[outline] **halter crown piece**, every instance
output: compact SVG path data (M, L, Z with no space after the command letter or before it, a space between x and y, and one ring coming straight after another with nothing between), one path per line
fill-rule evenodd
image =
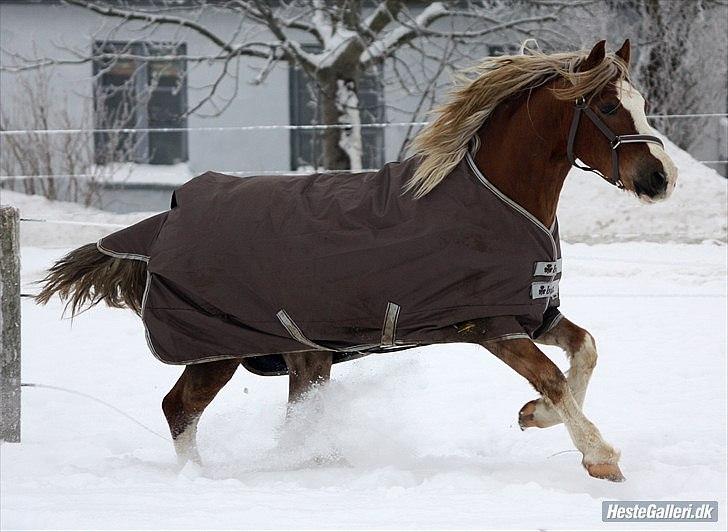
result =
M634 143L650 143L657 144L664 148L663 142L657 136L637 134L616 135L589 107L585 98L580 96L575 102L575 109L568 138L567 155L571 164L581 169L595 173L611 184L621 189L625 188L619 174L619 163L618 148L621 144ZM612 176L606 176L596 169L578 164L574 154L574 144L582 113L586 115L596 127L600 130L610 143L612 158Z

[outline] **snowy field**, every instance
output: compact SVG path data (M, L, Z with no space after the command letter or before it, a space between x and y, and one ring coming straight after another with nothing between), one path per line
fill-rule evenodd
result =
M562 232L571 243L563 245L562 311L595 335L600 356L584 409L609 441L621 449L626 483L616 484L588 478L563 426L520 432L516 420L519 407L536 396L525 381L483 349L466 345L425 348L394 355L376 355L334 367L332 383L316 391L284 424L287 379L283 377L257 377L241 368L201 419L199 441L204 467L178 470L171 444L103 405L67 392L37 388L23 388L23 443L1 446L0 529L397 529L544 529L727 530L726 478L727 390L726 181L679 153L682 176L673 202L648 208L616 193L592 175L574 172L565 193L560 216ZM99 307L70 321L59 319L62 308L58 299L41 308L26 299L23 304L23 381L63 387L89 394L113 405L167 438L160 402L182 369L163 365L148 352L139 320L132 312ZM602 524L601 500L719 500L719 523L692 524ZM94 240L110 228L25 222L22 255L24 291L30 293L45 268L73 246ZM24 216L125 224L135 219L3 193L3 201L20 205ZM547 351L564 368L564 358L558 350Z
M23 389L23 444L2 446L2 529L300 529L335 528L385 529L575 529L616 528L600 523L600 501L606 499L690 499L719 501L721 523L694 525L689 529L726 530L726 246L628 243L607 245L568 245L564 250L566 265L562 300L565 313L595 333L601 357L587 398L586 411L610 441L622 449L626 483L617 485L589 478L579 465L580 455L574 449L563 427L521 432L515 420L518 409L535 395L523 379L482 349L466 345L421 349L397 355L378 355L335 367L331 384L300 410L289 427L283 425L287 379L257 377L241 369L208 410L200 423L200 448L206 463L202 471L177 470L171 445L103 406L77 396L46 389ZM148 353L139 320L129 311L98 308L71 321L58 321L62 306L56 300L45 309L26 301L23 307L23 380L79 390L110 402L161 434L167 431L159 403L181 370L161 364ZM24 248L24 280L33 280L62 250ZM329 462L316 463L318 456L331 457ZM323 403L323 414L316 414L316 403Z

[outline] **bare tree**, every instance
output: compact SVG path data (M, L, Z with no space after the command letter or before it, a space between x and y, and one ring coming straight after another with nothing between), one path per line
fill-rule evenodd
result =
M260 60L253 83L263 83L279 62L297 65L316 84L321 124L340 126L321 132L323 166L330 169L361 168L360 101L358 92L363 74L377 72L386 64L394 74L393 79L406 91L415 83L421 98L418 112L439 87L435 81L445 70L443 57L452 60L476 48L486 39L516 42L535 35L545 42L566 39L556 25L562 10L592 4L596 0L512 0L450 1L415 3L393 0L370 1L342 0L337 1L301 0L274 2L243 0L217 2L197 0L182 2L167 0L146 3L78 0L64 0L69 4L88 10L116 24L106 32L111 36L120 28L134 26L139 41L163 27L175 29L179 35L195 34L214 48L214 53L202 55L171 54L155 57L156 61L214 62L222 65L219 75L199 100L190 103L187 113L222 112L233 96L219 94L222 83L227 77L237 80L236 61L246 57ZM65 50L73 55L70 59L25 57L13 52L14 63L4 69L15 72L52 65L105 61L146 59L127 51L85 53L74 50ZM206 25L204 13L221 11L238 22L231 35L220 35L217 29ZM431 76L422 81L413 71L418 63Z
M633 76L647 97L650 114L676 114L725 112L728 59L725 53L728 46L728 3L724 0L608 0L605 19L636 37L636 56L632 70ZM658 129L684 149L689 149L706 128L706 120L674 120L657 118Z
M97 124L98 128L109 128L108 139L105 143L94 142L93 133L84 126L90 122L86 113L74 117L62 99L58 100L51 89L51 71L38 70L32 76L19 78L22 90L17 92L12 101L6 101L0 111L0 131L26 130L19 134L0 136L0 170L4 176L24 176L18 179L11 178L2 183L5 187L31 194L37 194L53 200L59 199L97 206L101 206L101 191L104 184L113 178L118 177L122 169L118 166L96 164L99 160L118 161L128 160L134 149L134 139L116 131L128 121L129 108L120 107L111 115L101 112L99 116L114 116L112 120ZM62 129L79 130L77 135L50 135L43 132L52 128L51 124ZM103 106L107 100L102 95L96 99L97 106Z

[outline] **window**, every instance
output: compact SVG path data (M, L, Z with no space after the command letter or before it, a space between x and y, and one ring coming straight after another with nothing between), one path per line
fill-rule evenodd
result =
M320 101L315 81L299 68L291 66L289 73L289 93L291 120L292 125L309 125L321 123ZM322 132L318 130L291 130L290 137L291 169L296 170L302 168L323 168L323 155ZM361 124L384 122L383 91L380 72L376 71L361 76L357 93L359 101ZM363 152L362 163L363 168L380 168L383 164L384 140L384 128L361 127Z
M95 120L97 129L150 128L186 128L187 91L184 61L170 61L154 60L154 56L169 55L186 55L186 44L170 45L159 43L149 43L97 42L94 46L95 55L105 54L112 57L95 61L93 66L95 78L94 97ZM100 164L116 161L129 161L154 164L171 164L188 160L187 131L173 132L97 133L94 138L96 162ZM131 55L136 57L128 59L113 57L115 55Z
M498 44L494 45L485 45L488 52L488 56L495 57L505 55L514 55L520 53L520 47L516 45L512 44Z

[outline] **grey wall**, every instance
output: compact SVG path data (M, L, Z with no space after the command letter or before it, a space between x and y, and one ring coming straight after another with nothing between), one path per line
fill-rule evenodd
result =
M42 3L11 3L0 3L0 45L4 49L21 53L27 57L74 58L59 47L88 54L95 39L132 40L146 34L140 33L138 24L128 24L116 31L117 22L106 20L83 9L54 2ZM217 103L224 103L235 93L230 105L217 116L191 116L188 127L289 124L288 64L280 64L262 85L252 85L260 60L242 58L230 69L236 75L221 84ZM224 171L289 170L289 132L285 130L257 131L189 131L189 166L194 174L210 169ZM52 70L53 88L57 104L65 106L78 121L77 127L92 127L92 64L56 66ZM386 105L385 120L396 122L424 118L411 113L419 100L418 88L411 83L406 91L396 81L396 73L390 64L383 73L385 83L384 100ZM216 80L222 64L188 64L188 99L192 105L208 93L208 86ZM189 56L212 54L216 49L197 34L163 27L153 34L153 40L186 41ZM209 10L200 21L224 38L232 36L238 28L235 19ZM18 81L20 74L0 72L0 97L5 108L17 107L16 98L21 90ZM402 126L385 129L385 161L397 158L408 130ZM435 68L432 64L424 66L419 55L403 49L401 56L415 74ZM439 86L447 88L451 72L445 71L441 76ZM200 115L217 113L213 105L206 105L200 111ZM480 50L473 48L471 56L485 55L485 46ZM242 28L240 34L245 36L252 28ZM264 34L257 37L264 39L270 37ZM49 127L63 127L51 123Z
M117 25L80 8L53 3L43 4L2 3L0 7L0 47L31 57L73 58L72 54L63 51L59 47L89 53L93 42L100 39L131 40L140 36L132 23L119 31L109 32ZM227 132L189 132L189 165L195 173L209 169L224 170L288 170L288 132L284 131ZM265 85L253 86L249 82L255 75L250 62L243 61L233 70L239 87L229 107L217 117L192 116L189 120L189 127L269 124L289 124L288 67L282 66L271 73ZM52 85L56 101L67 108L79 121L78 126L90 127L92 116L92 64L56 66L52 70ZM206 63L188 66L188 99L194 103L206 94L207 88L217 77L222 65ZM214 48L193 33L177 33L172 29L163 29L154 33L154 40L181 40L187 43L189 56L214 53ZM19 74L1 72L0 77L0 97L5 108L12 107L21 89L17 82ZM225 37L235 32L235 21L211 12L204 22ZM235 91L235 79L228 79L220 85L219 95L230 97ZM212 114L216 110L209 105L201 109L201 114ZM22 109L13 109L13 113L19 113L22 121ZM50 124L51 129L60 125Z

